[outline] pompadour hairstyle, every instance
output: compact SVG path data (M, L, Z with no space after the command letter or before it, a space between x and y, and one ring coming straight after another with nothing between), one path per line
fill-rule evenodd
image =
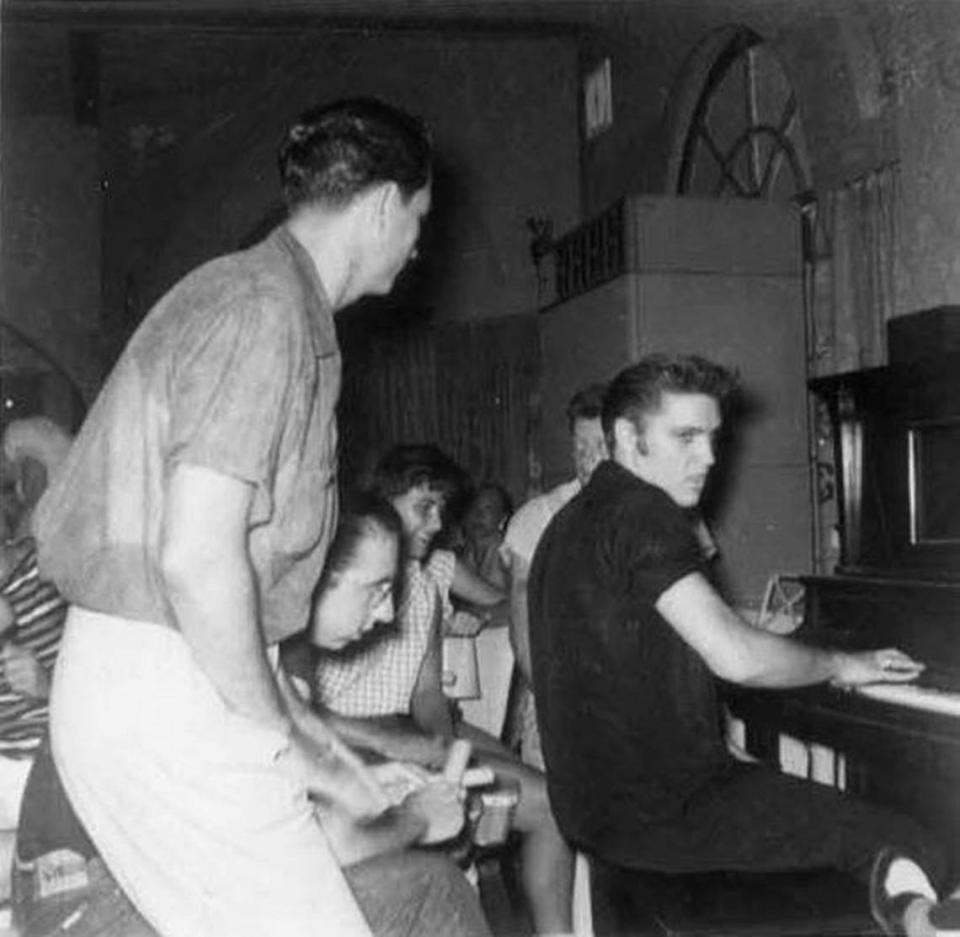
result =
M739 387L739 378L736 372L697 355L685 355L651 354L620 371L611 382L604 396L602 411L602 426L611 452L614 446L613 428L616 418L628 418L642 432L644 417L659 410L664 393L701 394L714 398L722 410Z

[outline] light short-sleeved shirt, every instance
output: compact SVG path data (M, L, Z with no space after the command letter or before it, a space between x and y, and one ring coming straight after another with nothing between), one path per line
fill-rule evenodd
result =
M340 387L341 362L330 304L309 255L284 226L252 249L213 260L188 275L158 302L135 333L93 407L61 471L38 506L36 525L41 570L72 604L125 618L172 625L158 563L167 484L177 464L199 465L254 485L248 541L268 644L305 627L311 598L337 521L335 409Z
M527 501L521 508L517 510L509 522L501 549L501 554L508 567L513 556L530 563L539 540L553 516L582 489L579 480L573 479Z
M431 640L435 640L443 617L452 613L449 596L456 562L454 553L444 550L435 550L426 562L410 561L405 571L403 589L395 621L373 631L365 640L342 652L322 654L316 671L314 691L322 704L340 715L355 717L370 717L410 713L411 699Z

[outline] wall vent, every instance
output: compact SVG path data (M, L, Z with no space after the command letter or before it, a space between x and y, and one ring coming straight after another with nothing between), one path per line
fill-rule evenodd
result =
M626 199L621 199L600 215L582 224L553 242L543 259L545 264L552 267L552 277L548 269L543 280L545 296L541 296L541 310L593 289L625 272L627 268L626 229Z

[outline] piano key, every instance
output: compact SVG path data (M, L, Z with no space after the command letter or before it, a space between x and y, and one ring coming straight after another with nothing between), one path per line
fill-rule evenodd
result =
M865 685L853 688L853 692L866 697L894 705L932 712L936 712L952 716L960 716L960 692L953 692L921 686L915 683L878 683Z
M954 668L946 668L939 665L928 665L916 680L916 684L922 687L950 692L960 692L960 672Z

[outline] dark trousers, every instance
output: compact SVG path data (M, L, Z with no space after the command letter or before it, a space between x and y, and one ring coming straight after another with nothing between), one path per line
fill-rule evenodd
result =
M343 871L375 937L417 937L422 934L434 937L489 937L489 929L476 894L458 867L443 855L415 850L382 855L347 868ZM87 862L88 884L40 899L33 898L34 884L32 872L14 873L14 914L18 934L29 937L160 937L140 915L98 857Z
M873 858L884 845L896 846L914 855L928 871L936 885L946 873L946 854L929 833L912 819L865 803L820 784L787 776L763 765L736 763L705 786L687 802L683 815L668 822L643 826L622 854L597 855L601 859L620 867L676 873L715 871L769 872L836 867L866 881Z

